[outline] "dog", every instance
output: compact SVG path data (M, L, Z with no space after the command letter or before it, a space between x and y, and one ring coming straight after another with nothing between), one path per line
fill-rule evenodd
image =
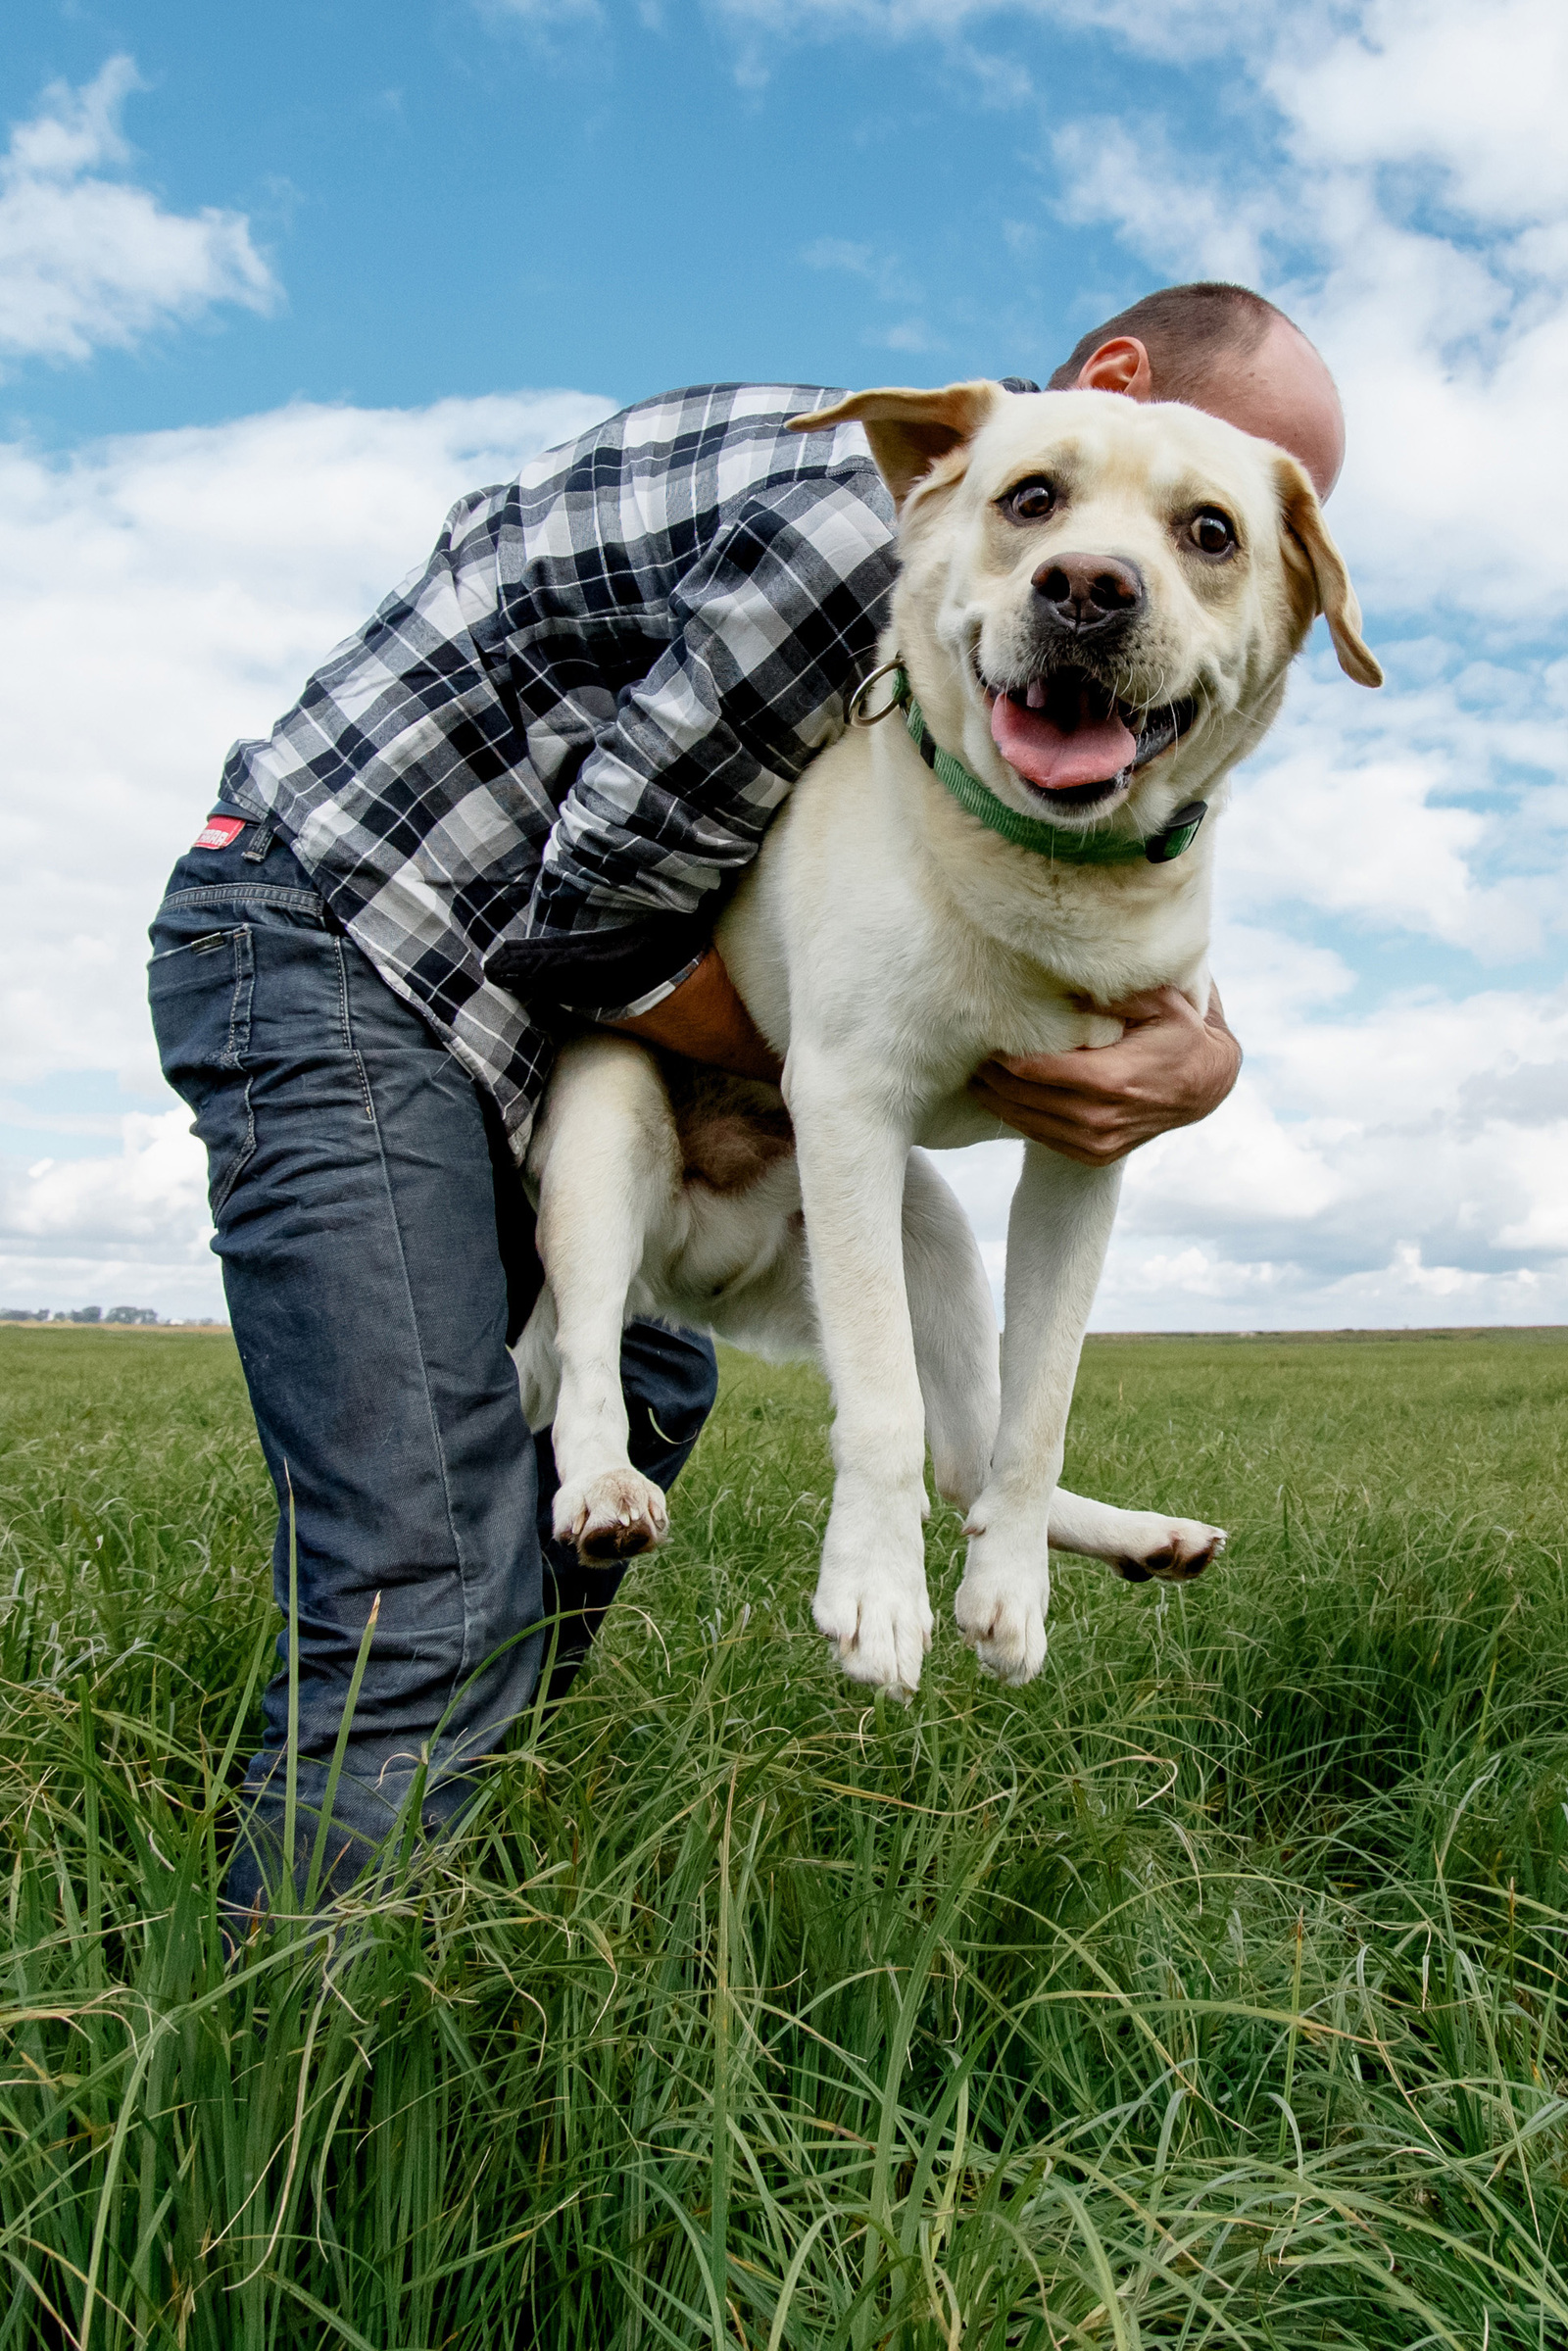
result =
M515 1352L529 1425L555 1424L557 1535L593 1559L650 1549L667 1531L664 1496L630 1466L618 1370L620 1331L633 1314L697 1326L764 1356L817 1355L832 1383L835 1482L812 1613L852 1679L906 1697L916 1689L933 1629L923 1566L926 1445L937 1491L966 1513L967 1556L955 1615L983 1668L1009 1685L1028 1683L1045 1659L1051 1547L1109 1560L1132 1578L1196 1576L1224 1546L1219 1528L1102 1504L1057 1487L1078 1358L1116 1209L1121 1167L1086 1167L1028 1142L1009 1224L1002 1341L974 1236L928 1154L999 1133L966 1089L983 1060L1113 1043L1121 1023L1095 1007L1166 984L1205 1011L1214 821L1233 767L1258 745L1281 705L1288 668L1320 612L1348 676L1380 685L1351 585L1305 473L1292 457L1198 411L1090 391L1026 395L972 381L937 390L866 391L794 421L872 455L899 510L900 571L875 676L847 732L808 767L715 927L715 944L742 1000L785 1065L781 1090L702 1070L605 1030L572 1039L561 1052L525 1160L547 1284Z

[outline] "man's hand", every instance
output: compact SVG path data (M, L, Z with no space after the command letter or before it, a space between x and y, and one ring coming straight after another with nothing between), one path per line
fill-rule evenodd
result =
M1207 1116L1229 1094L1241 1069L1242 1050L1227 1026L1217 991L1211 991L1206 1021L1177 990L1164 987L1104 1008L1127 1023L1123 1038L1110 1047L986 1062L970 1083L974 1098L1011 1128L1085 1165L1106 1166L1157 1135Z
M734 987L716 951L710 947L695 969L667 998L647 1012L603 1024L735 1075L778 1083L783 1065L758 1030Z

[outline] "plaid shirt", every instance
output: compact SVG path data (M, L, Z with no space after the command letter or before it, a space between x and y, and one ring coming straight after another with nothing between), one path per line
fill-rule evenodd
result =
M453 509L428 562L331 655L268 739L235 745L223 769L223 796L254 816L271 815L357 944L495 1098L519 1154L554 1053L551 1005L611 1014L647 1008L694 967L725 891L755 856L767 823L812 755L842 732L848 689L875 645L895 570L893 507L858 425L811 437L786 434L785 419L842 396L812 387L711 385L680 391L633 407Z

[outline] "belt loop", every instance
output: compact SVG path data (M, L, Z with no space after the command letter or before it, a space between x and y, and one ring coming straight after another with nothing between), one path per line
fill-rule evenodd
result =
M243 861L259 864L266 860L276 836L277 828L275 819L269 817L260 826L251 845L242 852Z

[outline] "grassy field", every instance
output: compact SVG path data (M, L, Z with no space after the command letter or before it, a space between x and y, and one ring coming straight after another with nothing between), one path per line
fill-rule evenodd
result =
M1361 1342L1099 1342L1085 1358L1068 1480L1113 1499L1173 1505L1231 1527L1229 1556L1190 1591L1128 1587L1089 1564L1060 1567L1046 1672L1021 1693L981 1682L950 1622L958 1544L951 1516L930 1530L940 1627L924 1689L908 1710L869 1702L840 1679L808 1623L828 1471L816 1383L731 1361L720 1410L678 1494L669 1551L632 1574L598 1663L494 1771L478 1821L448 1847L398 1856L376 1888L224 1973L215 1909L228 1804L273 1626L265 1591L270 1504L227 1338L2 1330L0 1845L9 1914L0 2039L0 2351L23 2345L621 2350L723 2343L752 2351L1185 2347L1568 2345L1568 1593L1563 1547L1568 1346L1551 1335Z

